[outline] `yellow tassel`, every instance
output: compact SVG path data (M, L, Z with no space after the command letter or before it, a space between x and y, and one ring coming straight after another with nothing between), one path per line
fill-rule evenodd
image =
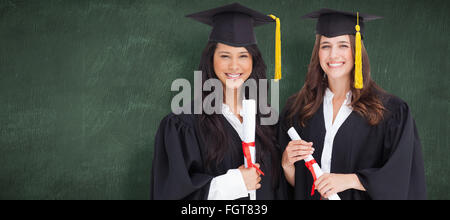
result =
M273 15L269 15L270 17L276 21L276 25L275 44L275 81L277 81L281 79L281 42L280 19Z
M362 65L362 61L361 46L362 48L361 42L361 38L359 22L359 13L357 13L357 24L355 27L356 30L355 45L355 85L354 85L356 89L362 89L363 87Z

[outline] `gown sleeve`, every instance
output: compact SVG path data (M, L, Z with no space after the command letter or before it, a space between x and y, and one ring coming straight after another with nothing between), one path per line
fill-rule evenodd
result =
M356 171L356 174L364 187L372 199L426 199L426 191L424 167L420 140L418 134L415 124L408 106L406 103L400 100L389 102L388 109L390 108L389 105L394 106L390 109L395 109L388 117L386 122L386 133L384 137L383 160L383 166L379 168L373 168Z
M151 199L162 200L168 199L172 200L179 199L199 199L203 200L207 199L210 183L213 177L207 174L204 170L202 158L199 143L192 123L186 123L186 121L182 120L182 116L171 114L163 119L157 132L155 139L154 157L152 166L151 189Z
M289 107L290 101L289 103L289 99L288 102L280 115L278 124L277 125L277 138L278 144L280 148L281 157L280 160L282 160L282 156L284 152L286 147L291 140L287 132L289 126L286 119L287 115L287 110ZM281 183L284 189L285 193L284 195L286 199L291 200L300 197L295 195L294 196L295 189L294 191L294 187L290 185L286 179L283 168L281 166ZM295 171L296 175L302 172L301 166L297 165L300 162L296 162L295 165L296 169ZM303 182L299 182L303 180L303 178L300 180L295 179L296 185L298 184L302 186Z

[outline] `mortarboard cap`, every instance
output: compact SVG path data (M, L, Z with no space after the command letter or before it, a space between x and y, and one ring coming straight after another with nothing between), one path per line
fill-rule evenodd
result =
M252 28L254 27L268 23L276 22L270 17L259 12L246 7L238 3L234 3L220 7L215 8L192 14L186 16L213 27L209 39L211 41L223 43L233 46L246 46L256 44L256 39Z
M341 11L330 9L323 8L317 11L312 12L301 17L305 19L309 18L314 19L318 19L316 27L316 33L328 37L334 37L347 34L356 35L355 26L358 24L357 13ZM383 17L372 15L359 13L359 22L360 30L361 34L364 34L364 22L379 19Z
M212 30L209 37L209 41L223 43L232 46L240 47L245 46L257 44L253 28L264 24L276 22L276 34L275 79L278 80L281 78L281 45L280 22L278 18L272 15L266 15L237 3L227 5L203 11L187 15L185 16L206 24L212 26Z

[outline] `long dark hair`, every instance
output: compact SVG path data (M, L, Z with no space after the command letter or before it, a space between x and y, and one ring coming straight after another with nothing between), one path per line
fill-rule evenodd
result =
M223 159L225 154L229 147L229 135L226 131L223 123L222 116L218 114L206 114L203 112L199 117L199 126L203 140L207 147L206 165L207 171L212 172ZM264 158L271 157L272 171L274 178L278 177L279 171L280 159L279 161L280 154L276 145L277 141L276 140L274 126L260 126L260 118L269 116L264 114L257 110L256 121L256 138L259 138L261 144L259 147L260 150L256 151L256 156L261 162L261 167L264 168ZM215 51L217 46L217 42L208 42L202 54L201 61L198 69L202 71L202 83L209 79L213 78L218 79L214 71L213 61ZM253 61L252 72L249 77L249 79L255 79L258 89L257 94L259 97L259 79L266 79L266 65L258 48L256 45L250 45L245 47L251 56ZM214 91L203 91L202 94L203 100L207 96ZM249 94L244 94L247 99ZM223 103L214 103L220 105Z
M317 35L304 85L299 92L290 97L288 101L289 105L287 112L287 119L288 125L293 125L294 121L298 121L300 125L304 127L306 125L306 121L313 116L320 106L323 101L323 97L328 86L327 78L324 77L324 72L320 66L319 53L321 35ZM376 125L382 120L385 109L378 95L385 92L371 79L370 64L368 54L362 41L362 49L361 47L362 59L363 87L361 90L353 88L354 80L354 67L351 72L351 82L352 100L351 105L354 111L358 113L365 118L370 125ZM355 35L349 35L354 58L355 44ZM295 118L297 114L298 118Z

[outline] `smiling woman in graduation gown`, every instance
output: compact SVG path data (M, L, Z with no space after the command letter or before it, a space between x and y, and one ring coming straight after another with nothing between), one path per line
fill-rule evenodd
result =
M355 49L359 36L354 36L362 33L363 21L373 20L380 17L367 15L323 9L309 14L303 17L318 19L316 41L304 86L299 92L290 97L280 117L279 138L280 146L284 148L296 145L315 150L303 151L300 156L313 155L326 174L315 181L303 161L297 160L292 166L293 186L295 199L315 199L326 198L331 194L338 193L341 199L426 199L425 177L421 146L415 123L412 117L410 108L403 100L382 90L370 77L370 70L367 52L362 44L361 51ZM295 127L301 137L306 142L298 143L292 142L286 132L291 126ZM358 59L358 52L361 52L362 65L360 70L362 75L358 76L354 59ZM341 94L342 107L333 109L333 104L339 103L337 95ZM287 149L282 158L290 158ZM313 185L320 193L312 194ZM347 81L344 90L338 86ZM357 24L361 28L359 33L354 29ZM344 70L348 64L348 71L341 74L340 70ZM282 166L286 171L289 164Z
M285 194L280 162L281 158L281 153L276 140L276 128L272 126L261 126L259 122L262 115L258 112L256 116L256 133L255 137L256 155L256 163L260 165L259 169L263 171L263 176L254 168L247 168L243 169L244 159L242 144L242 123L233 111L238 106L231 103L215 103L221 106L222 114L178 114L171 113L162 120L156 135L155 142L152 177L151 182L151 199L248 199L248 190L243 178L245 172L251 172L257 182L256 199L283 199ZM202 83L211 78L220 79L223 84L222 77L237 78L235 71L242 71L241 76L257 80L266 78L265 74L266 68L256 44L253 27L267 23L275 22L272 18L236 3L186 16L214 27L203 53L199 68L202 72ZM226 63L234 58L234 51L240 51L238 59L241 64L246 63L250 54L253 65L248 77L246 71L239 68L228 69L213 62L216 58ZM233 80L232 84L222 85L227 88L234 85L240 86L244 81L236 84L237 80ZM220 68L224 68L228 75L217 72ZM203 100L211 91L202 91ZM215 54L220 47L219 55Z

